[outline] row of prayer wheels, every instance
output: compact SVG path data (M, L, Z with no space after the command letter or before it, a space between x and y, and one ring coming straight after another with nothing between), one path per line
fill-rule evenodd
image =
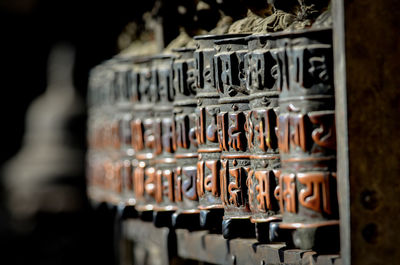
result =
M91 73L89 92L90 98L89 120L88 189L91 199L135 209L143 220L151 220L157 225L193 230L204 229L221 232L225 238L256 236L260 242L284 241L302 249L319 249L337 247L339 218L336 185L336 148L332 45L332 30L327 28L259 35L244 34L206 35L195 37L195 48L176 49L172 53L145 57L116 57L94 68Z

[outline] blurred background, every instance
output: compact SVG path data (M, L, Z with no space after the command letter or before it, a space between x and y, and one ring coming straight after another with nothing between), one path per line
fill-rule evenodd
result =
M0 153L1 179L0 220L0 251L2 264L115 264L113 249L113 216L107 211L93 211L87 201L84 173L86 111L85 107L88 72L95 65L119 52L118 37L129 22L135 19L152 1L137 5L138 1L126 0L84 0L0 0L0 68L2 99L1 109L2 117L1 138L3 143Z

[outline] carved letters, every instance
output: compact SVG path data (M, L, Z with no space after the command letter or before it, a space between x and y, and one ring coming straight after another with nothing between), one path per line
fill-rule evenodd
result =
M259 210L263 211L272 210L276 210L273 193L275 189L276 186L275 181L275 176L272 171L264 170L259 170L254 173L257 183L255 187L256 197L258 204L257 206Z
M156 172L155 168L151 167L149 167L145 169L144 191L150 196L153 197L157 196L156 195Z
M137 120L132 121L131 125L132 135L132 144L133 148L137 151L143 150L145 146L144 139L144 127L142 121L139 119L135 119Z
M189 199L194 201L198 199L197 192L197 185L196 180L197 172L197 168L193 167L184 167L182 170L183 178L184 180L182 186L183 193L185 197Z
M262 90L269 89L273 88L277 78L277 66L276 62L269 51L257 50L259 51L254 51L246 56L246 61L248 62L247 73L248 76L247 81L247 85L248 89Z
M196 87L200 88L204 88L206 85L214 85L213 70L213 57L214 51L212 50L210 51L196 51L194 54L195 58L196 72Z
M135 195L137 198L138 199L142 199L144 195L144 188L145 172L144 165L142 164L140 165L134 169L134 187Z
M309 172L307 173L298 173L297 176L298 181L306 187L300 190L299 197L299 202L305 207L313 210L317 212L321 212L324 211L327 215L332 213L331 209L330 194L330 187L329 172Z
M245 115L241 112L237 112L239 113L230 113L229 116L231 123L230 128L229 126L228 132L229 138L228 143L230 147L231 148L236 151L245 151L246 149L246 138L244 129L245 121Z
M197 187L199 196L203 196L206 192L210 192L214 196L220 196L219 185L219 180L220 160L210 160L208 161L199 161L197 164ZM211 172L207 175L206 172Z
M197 124L196 129L196 138L199 145L205 144L206 140L205 134L206 132L206 119L205 108L203 107L197 108L198 114L196 118L197 122L195 123Z
M297 209L297 202L296 198L297 194L296 189L295 175L290 173L288 174L281 173L280 176L279 187L280 185L280 205L281 211L285 212L285 211L293 213L296 213Z
M275 112L271 107L267 109L261 109L255 110L251 112L253 120L252 122L252 126L256 135L255 137L257 141L257 147L262 151L266 151L269 149L277 149L277 137L275 132L276 124L276 120L277 118Z
M133 183L132 168L132 164L129 162L131 161L124 161L122 169L123 181L124 188L128 191L133 191Z
M230 89L233 84L238 85L238 74L234 72L235 67L232 67L231 63L232 64L236 65L237 60L235 54L231 52L232 53L228 53L220 54L217 58L216 56L215 64L215 68L217 72L216 78L217 82L217 88L220 93L224 93L225 89Z
M160 203L164 201L164 198L168 198L169 202L174 202L175 200L175 196L174 185L175 177L173 171L169 170L157 170L156 173L156 191L155 189L156 194L155 198L157 203Z
M155 142L153 130L153 120L151 119L146 119L143 121L144 133L144 145L146 148L153 149L154 147Z
M222 160L221 163L220 185L221 189L221 198L224 205L229 205L237 207L247 206L245 205L248 203L247 190L247 177L250 172L250 168L248 167L235 166L229 167L229 160Z
M181 115L176 117L176 134L177 132L176 138L177 146L181 148L188 149L189 147L189 123L189 119L188 115Z
M196 131L197 131L197 127L195 125L191 127L190 126L191 124L195 124L194 118L193 115L177 115L175 119L176 121L175 125L176 141L175 139L177 147L173 148L175 149L180 148L185 149L189 149L191 146L196 147L198 146Z
M233 113L222 112L218 114L217 120L218 136L220 147L223 151L229 151L230 148L235 151L245 151L247 146L246 139L245 125L246 121L245 115L243 112Z
M224 151L228 151L229 150L228 145L228 125L229 127L228 118L228 113L226 112L222 112L218 114L217 119L218 137L219 141L220 149Z
M162 121L162 147L164 150L164 152L171 153L172 153L176 150L174 150L174 146L176 146L175 141L174 123L173 119L169 118L164 118Z
M336 174L331 172L324 172L310 171L312 172L299 173L295 174L291 173L278 173L279 179L279 186L275 190L275 194L280 203L281 209L284 212L298 213L298 205L322 214L332 215L333 214L331 196L331 185L332 177ZM300 189L298 193L297 190L298 185Z
M333 111L323 111L321 112L312 112L308 114L289 113L281 114L278 119L278 128L279 150L283 153L289 153L290 149L298 147L304 152L309 152L314 153L318 151L316 148L312 148L313 146L312 142L321 147L331 149L336 149L334 115Z
M162 127L162 123L161 119L156 119L153 124L154 124L153 133L154 131L154 151L155 155L159 155L163 152L163 148L162 137L163 137L162 132L163 134Z

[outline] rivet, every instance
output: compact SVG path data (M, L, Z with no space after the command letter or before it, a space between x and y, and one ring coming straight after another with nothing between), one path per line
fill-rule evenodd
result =
M369 243L373 244L377 242L378 230L378 226L374 223L370 223L365 226L362 231L362 235L365 241Z
M371 210L375 209L378 205L378 201L376 191L370 190L364 190L361 194L361 204L362 204L364 208Z

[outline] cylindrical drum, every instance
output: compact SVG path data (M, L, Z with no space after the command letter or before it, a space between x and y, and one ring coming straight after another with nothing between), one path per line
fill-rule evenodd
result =
M176 151L175 156L176 160L175 181L175 199L178 210L173 216L173 225L177 228L183 228L194 229L199 226L199 217L198 200L196 180L197 178L197 163L198 157L197 150L198 144L196 138L196 127L195 112L197 104L196 94L196 90L194 82L194 49L190 48L182 48L174 50L176 57L173 64L173 85L175 93L174 106L175 132L176 137L175 141L176 145Z
M224 207L224 214L222 227L223 237L228 238L250 236L254 234L254 226L250 221L251 212L249 206L249 201L246 183L247 177L251 169L250 160L250 152L248 142L246 136L246 115L249 111L249 92L246 87L245 56L247 52L247 39L244 37L228 38L214 41L217 53L214 57L214 66L216 75L216 87L220 97L218 101L219 105L219 112L217 116L217 129L219 145L221 150L220 163L221 167L220 174L220 186L222 203Z
M152 77L151 64L151 58L145 58L134 63L133 77L132 81L136 80L138 89L132 91L132 99L136 101L133 105L133 110L134 116L131 124L132 138L132 145L135 151L137 164L134 168L134 172L133 176L134 182L134 193L136 200L136 207L142 219L152 221L152 213L155 203L156 192L155 181L155 169L149 165L154 156L153 151L154 145L153 120L153 112L154 98L151 93L151 81Z
M277 117L279 113L278 100L279 93L277 89L277 63L272 54L277 50L277 39L281 35L273 34L267 35L255 35L248 37L248 47L249 51L246 55L246 63L245 67L247 71L246 79L247 87L250 93L250 109L247 113L246 118L246 133L250 152L251 168L247 181L250 208L252 213L250 221L256 224L256 236L259 241L264 242L270 241L269 234L269 223L272 221L280 221L281 217L279 213L279 201L274 197L274 192L277 187L278 180L276 176L279 171L280 163L276 130L276 125Z
M103 112L103 107L106 102L105 91L106 87L111 83L112 71L104 64L97 66L91 70L90 75L88 91L89 106L88 113L88 135L87 170L87 177L88 195L91 201L95 203L105 202L106 198L105 173L103 163L106 157L105 146L106 148L105 139L105 116Z
M293 241L296 246L306 249L323 246L337 242L338 236L338 211L336 185L336 147L333 72L332 47L332 30L327 28L322 30L309 30L292 34L289 41L279 44L281 48L275 55L278 65L278 88L280 92L279 101L280 113L278 119L278 141L282 167L279 178L279 187L276 193L280 202L280 207L283 214L283 221L279 226L283 229L293 229Z
M155 103L153 106L154 120L153 124L154 142L154 158L151 165L155 170L155 195L156 203L154 217L155 226L170 226L172 213L176 210L174 184L175 178L174 174L176 166L175 159L175 128L173 112L173 108L174 92L172 84L173 80L173 76L172 65L174 57L171 55L161 54L152 58L152 76L151 93Z
M221 198L220 181L220 154L221 150L219 145L217 131L217 117L219 109L218 101L219 96L216 85L214 66L214 56L216 52L214 48L214 40L226 38L227 35L203 35L194 37L196 44L196 49L194 54L195 60L195 85L197 90L196 99L197 97L196 120L196 137L198 144L197 183L197 190L199 198L200 220L202 228L213 229L220 228L223 214L223 206Z
M122 184L121 175L119 174L120 156L120 141L119 130L120 120L119 110L117 107L117 87L118 89L117 82L119 73L125 68L126 70L126 63L119 59L114 58L106 62L106 66L110 70L107 83L106 81L107 86L104 87L105 97L105 101L102 107L103 116L104 118L105 142L103 162L104 178L104 184L106 191L106 202L116 205L121 201Z
M133 190L133 165L136 163L134 150L131 141L131 124L133 120L133 102L131 96L131 91L138 88L132 88L132 80L133 62L136 58L124 58L124 60L116 67L115 72L114 86L116 101L115 99L117 130L118 148L119 150L117 160L114 166L115 167L116 177L121 183L121 187L120 204L127 206L134 206L136 201L135 200Z

